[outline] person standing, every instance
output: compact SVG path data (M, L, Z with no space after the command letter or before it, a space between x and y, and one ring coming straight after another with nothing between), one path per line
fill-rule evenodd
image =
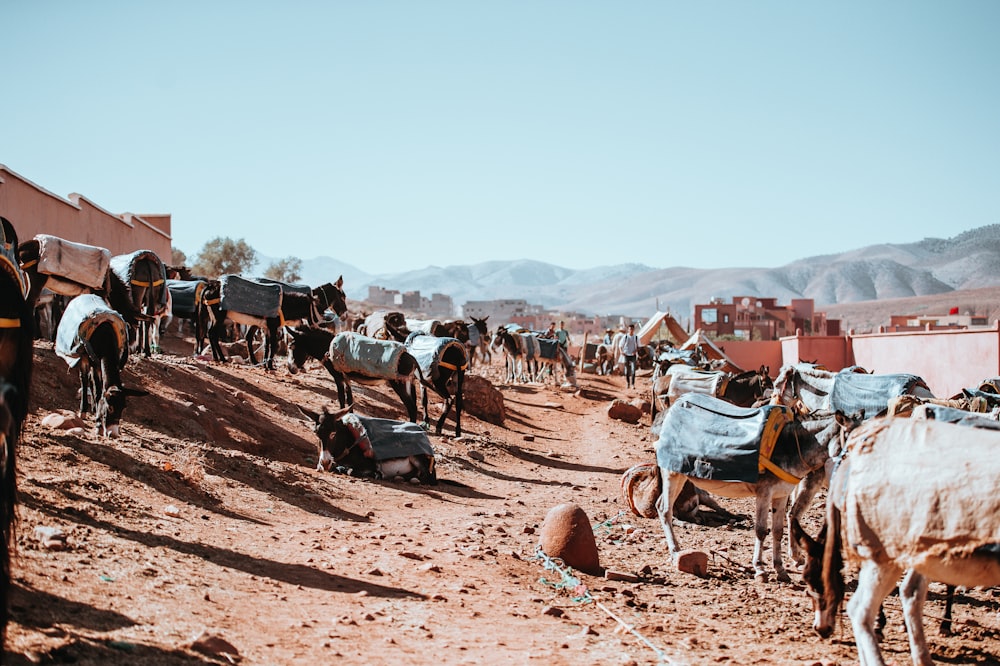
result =
M564 321L559 321L559 329L555 330L555 335L561 348L568 353L568 348L570 341L570 336L565 327Z
M640 344L637 336L634 332L634 324L629 324L622 345L622 352L624 359L624 370L627 387L634 388L638 349Z

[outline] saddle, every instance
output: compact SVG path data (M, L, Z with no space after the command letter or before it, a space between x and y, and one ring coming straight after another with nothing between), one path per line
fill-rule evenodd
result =
M181 280L167 279L166 284L172 300L172 310L175 315L185 318L189 318L194 315L202 299L203 293L208 284L202 280Z
M445 367L453 371L464 370L468 368L467 355L463 344L455 338L447 337L439 337L412 331L405 342L405 347L416 360L424 377L433 380L438 377L440 367ZM446 353L452 348L457 350L454 356L463 359L462 365L453 365L443 360Z
M778 405L768 405L757 408L743 408L706 394L690 393L680 397L666 413L655 448L658 465L667 470L699 479L756 483L760 474L768 464L778 438L785 425L791 421L788 408Z
M152 250L139 250L128 254L112 256L109 265L111 270L122 282L125 286L130 300L133 300L132 287L143 287L150 289L164 286L166 279L166 272L165 267L159 257ZM151 279L145 279L139 280L136 275L136 267L141 262L147 262L154 266L155 276ZM167 289L160 289L156 304L158 312L165 306L167 301Z
M39 242L39 255L37 271L51 276L49 286L52 291L66 295L77 295L91 289L98 289L104 286L111 259L110 251L104 248L69 241L46 234L39 234L34 237Z
M279 284L267 284L253 279L249 279L233 274L220 276L220 292L221 306L223 310L264 318L271 318L278 317L281 309L282 289Z
M375 379L398 380L404 377L399 370L400 360L406 349L402 343L388 340L379 340L353 332L341 332L336 335L330 343L328 355L333 366L339 373L356 374Z
M369 445L366 449L371 451L375 460L380 461L417 455L434 457L435 453L426 432L416 423L369 417L349 413L341 420L349 428L359 443L366 441ZM362 443L360 447L364 452L366 448Z
M830 396L830 410L840 410L847 414L856 413L862 410L868 415L874 415L886 410L890 398L910 393L921 395L919 388L927 391L921 397L933 397L925 382L919 376L908 374L882 374L878 375L864 374L848 371L841 371L835 375Z
M667 373L671 378L667 395L668 399L672 402L684 394L695 393L717 397L724 394L730 377L727 372L703 370L685 365L672 365L667 369Z
M104 323L110 323L117 338L119 358L124 358L127 353L127 329L122 315L113 309L99 296L92 294L82 294L72 299L67 306L58 326L55 347L56 354L65 360L71 368L76 367L86 350L86 344L97 328Z

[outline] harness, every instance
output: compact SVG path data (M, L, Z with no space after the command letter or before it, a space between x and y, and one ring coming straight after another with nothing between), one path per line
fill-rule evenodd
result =
M159 279L149 282L130 279L130 283L136 286L150 288L164 284L164 279Z
M787 472L771 461L772 456L779 437L784 427L793 421L786 408L771 410L768 415L761 438L758 468L759 473L769 471L781 480L794 485L798 483L801 479ZM798 446L798 435L796 431L795 437Z

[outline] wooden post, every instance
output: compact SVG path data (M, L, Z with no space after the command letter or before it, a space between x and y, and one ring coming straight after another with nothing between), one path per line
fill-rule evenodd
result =
M589 330L584 332L583 344L580 355L578 371L582 373L584 367L586 352L588 342Z

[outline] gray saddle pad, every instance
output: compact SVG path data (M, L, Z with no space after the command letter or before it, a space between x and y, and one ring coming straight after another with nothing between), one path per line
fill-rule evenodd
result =
M376 460L385 460L413 455L435 455L427 434L417 423L367 417L357 415L372 445Z
M299 283L288 283L264 277L258 277L252 279L263 284L275 284L279 285L284 293L298 293L312 297L312 289L308 285Z
M847 414L852 414L864 409L866 417L872 417L887 409L889 399L901 395L912 393L921 397L933 397L923 380L919 376L908 374L864 374L847 371L836 374L830 397L831 409L840 410ZM921 388L927 392L920 392Z
M152 250L139 250L128 254L118 255L110 258L109 267L124 284L130 295L134 286L144 286L148 288L164 285L166 280L166 270L160 258ZM154 276L151 282L147 281L140 284L136 276L136 266L140 261L149 262L154 266ZM165 306L167 298L167 289L161 289L159 293L158 306Z
M220 276L220 287L221 309L257 317L270 318L278 316L281 306L282 288L277 284L264 284L253 279L249 279L233 274Z
M557 358L559 347L558 341L554 339L542 338L535 337L535 341L538 347L538 356L543 359L551 359L553 360Z
M166 283L172 302L172 315L189 318L195 314L195 309L200 300L207 283L201 280L180 280L168 279Z
M919 415L929 419L966 426L1000 430L1000 421L983 414L975 413L951 407L927 403L919 406L914 412L914 416Z
M681 396L666 413L655 448L658 465L667 470L700 479L754 483L758 480L761 445L766 429L777 428L777 432L769 432L775 438L787 420L785 407L770 405L758 408L743 408L705 394L692 393Z
M467 361L464 345L455 338L447 337L438 337L430 335L417 333L412 333L407 337L406 348L416 360L424 377L432 380L437 378L440 364L446 352L451 349L456 349L455 356L462 358L461 367L456 369L465 369Z
M102 287L109 267L111 255L108 249L69 241L58 237L45 234L39 234L34 237L39 243L39 255L38 272L57 276L92 289Z
M402 378L399 369L400 359L406 348L402 343L385 340L379 340L353 332L342 332L333 337L329 347L329 356L334 368L340 372L358 374L368 378L394 380Z
M68 304L60 321L57 331L55 347L56 354L65 360L71 367L75 367L84 353L84 341L89 339L97 327L104 323L110 323L116 334L119 345L119 358L123 357L127 350L127 331L125 322L121 314L114 310L99 296L92 294L83 294L72 299Z

